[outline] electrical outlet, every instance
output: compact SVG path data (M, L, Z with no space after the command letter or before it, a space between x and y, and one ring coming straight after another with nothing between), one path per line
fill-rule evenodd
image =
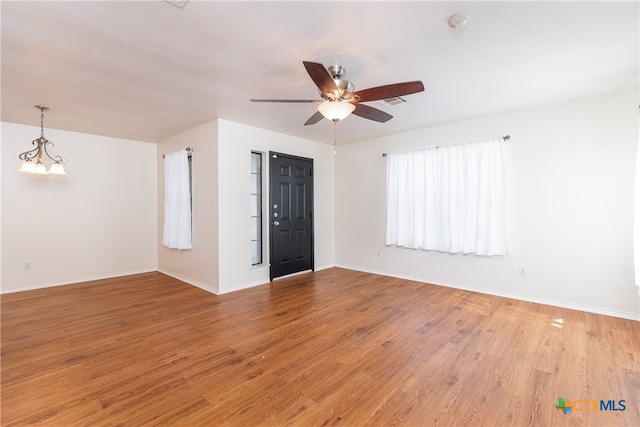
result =
M31 262L29 261L25 261L23 265L23 269L26 270L31 270Z
M523 278L527 277L526 269L523 267L519 267L519 276Z

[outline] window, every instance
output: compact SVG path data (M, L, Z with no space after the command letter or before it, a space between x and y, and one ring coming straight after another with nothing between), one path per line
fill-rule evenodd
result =
M164 173L165 185L163 239L163 245L170 248L183 249L193 249L192 230L192 205L191 178L191 163L186 149L164 155Z
M263 263L262 226L262 153L251 152L251 157L251 235L251 261L253 266L258 265Z
M395 246L444 252L472 254L488 256L507 256L505 213L505 175L503 157L503 139L499 139L402 153L393 153L387 156L387 213L386 244Z

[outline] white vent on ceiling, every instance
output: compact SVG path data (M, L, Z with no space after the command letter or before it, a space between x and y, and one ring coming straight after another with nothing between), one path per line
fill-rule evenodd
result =
M392 106L400 104L407 102L404 98L398 97L392 97L394 98L390 98L382 100L383 103L385 103L385 105Z

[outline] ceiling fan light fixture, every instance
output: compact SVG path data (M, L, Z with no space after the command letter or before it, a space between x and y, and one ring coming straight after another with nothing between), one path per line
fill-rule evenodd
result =
M318 104L317 108L320 113L326 118L331 121L336 122L342 120L350 115L355 109L355 105L349 102L341 101L327 101L322 103Z

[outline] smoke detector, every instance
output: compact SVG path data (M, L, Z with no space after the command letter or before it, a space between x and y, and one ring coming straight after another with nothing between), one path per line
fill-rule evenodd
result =
M165 0L166 2L175 6L181 9L183 9L188 2L190 0Z
M464 27L467 23L469 18L465 15L458 14L450 17L448 23L450 27L454 29L458 29Z

